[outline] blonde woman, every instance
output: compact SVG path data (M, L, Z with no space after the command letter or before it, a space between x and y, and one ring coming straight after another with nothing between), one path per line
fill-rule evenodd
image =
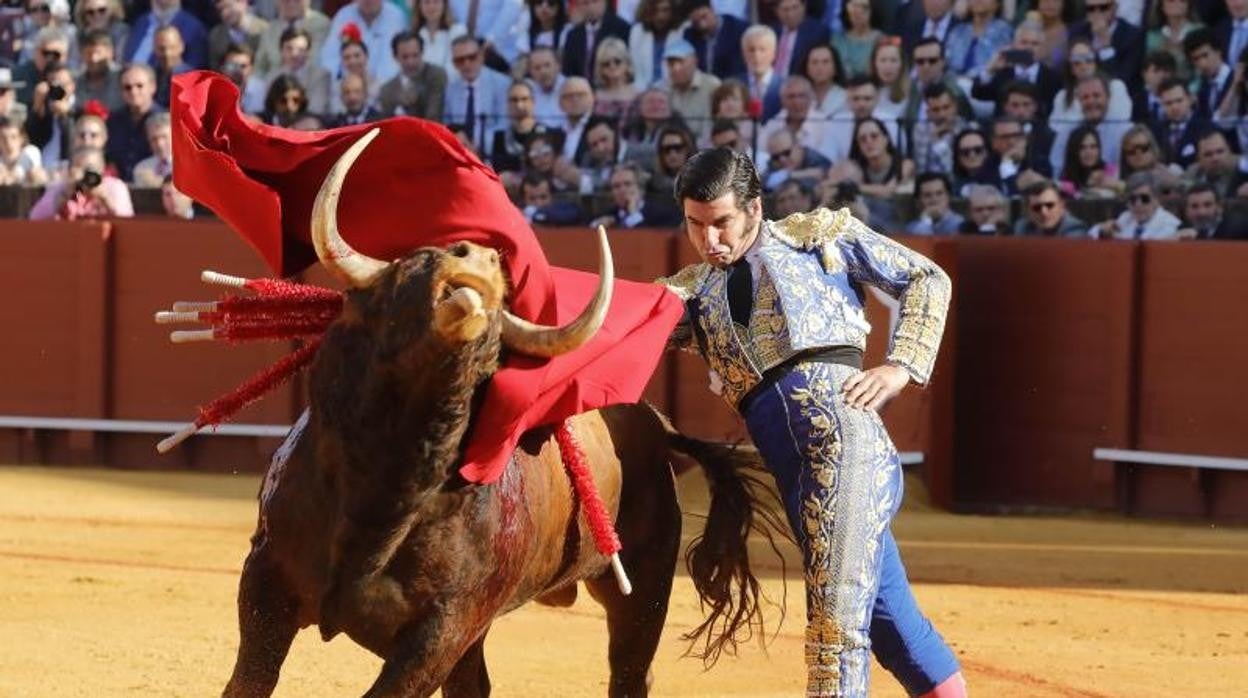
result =
M903 118L910 98L911 86L908 67L904 59L900 38L893 36L885 36L877 43L870 60L869 75L874 80L880 91L878 104L873 113L890 123L894 123Z
M608 37L599 42L596 52L594 64L595 107L593 112L597 115L619 118L623 116L638 94L633 67L628 47L623 40L615 37Z
M80 37L91 31L104 31L111 37L115 52L120 54L129 33L129 27L124 20L124 10L119 0L79 0L74 9L74 21L79 31Z

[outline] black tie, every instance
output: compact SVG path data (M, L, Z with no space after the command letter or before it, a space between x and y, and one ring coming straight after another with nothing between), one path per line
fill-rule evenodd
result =
M753 287L752 282L752 273L749 264L744 257L732 264L728 273L727 286L727 293L731 317L735 323L748 327L752 306Z
M470 139L474 139L476 118L475 97L475 87L471 84L467 86L467 98L465 114L466 122L465 126L467 134Z

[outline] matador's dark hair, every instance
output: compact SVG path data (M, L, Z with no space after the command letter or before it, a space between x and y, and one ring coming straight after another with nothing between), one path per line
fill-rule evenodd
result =
M738 207L742 209L761 196L761 184L756 168L748 156L726 147L720 147L698 153L688 160L677 175L674 186L674 192L677 203L682 205L686 198L701 202L709 202L728 193L734 193Z

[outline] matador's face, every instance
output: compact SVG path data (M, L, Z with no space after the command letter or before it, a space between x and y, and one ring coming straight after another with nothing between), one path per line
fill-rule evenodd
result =
M757 236L762 216L761 198L757 198L742 207L738 205L735 193L730 192L708 202L701 202L688 198L683 200L687 236L694 247L704 261L717 267L723 268L740 259L754 242Z

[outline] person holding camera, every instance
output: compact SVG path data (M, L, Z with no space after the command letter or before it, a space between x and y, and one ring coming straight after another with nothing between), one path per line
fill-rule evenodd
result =
M71 152L75 118L77 114L75 81L71 72L67 67L58 65L47 72L45 78L35 86L31 108L27 121L27 130L31 143L41 150L44 170L51 173L58 170Z
M1057 72L1039 60L1045 29L1038 19L1030 17L1015 29L1013 41L1010 46L995 53L984 68L974 77L970 93L974 99L993 102L996 106L996 116L1003 112L1003 97L1006 86L1015 81L1023 81L1035 85L1039 104L1042 115L1047 115L1057 93L1062 87L1062 78Z
M49 185L31 211L29 216L31 220L75 220L87 218L130 217L135 215L128 188L122 181L114 177L102 174L105 170L104 154L99 148L85 146L74 149L67 176L61 181Z

